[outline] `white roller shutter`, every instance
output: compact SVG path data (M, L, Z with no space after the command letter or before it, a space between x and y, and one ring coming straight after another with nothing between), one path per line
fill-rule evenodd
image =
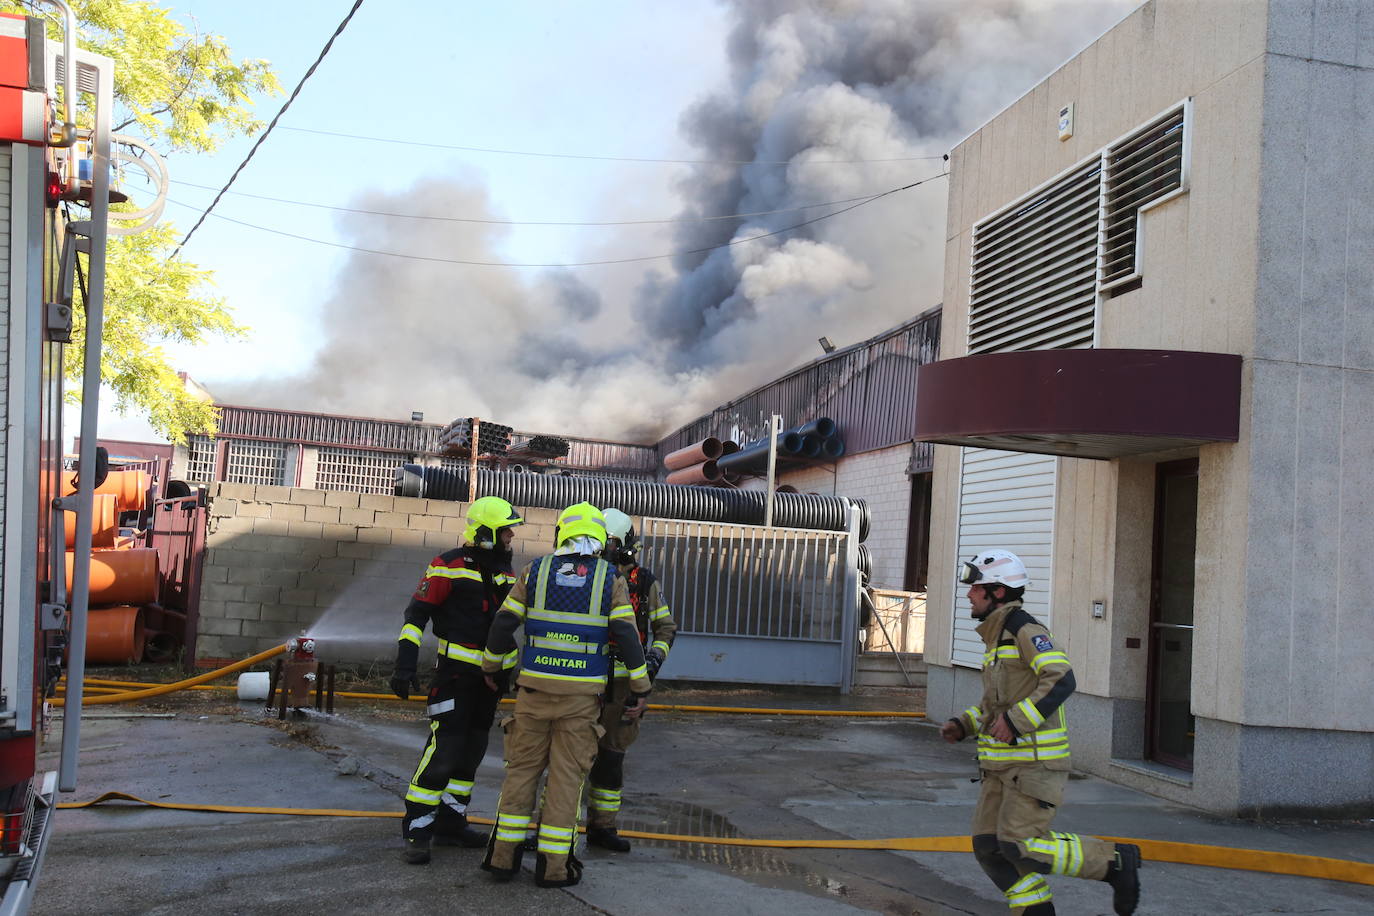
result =
M1050 623L1050 577L1057 459L1053 456L965 447L962 460L958 528L958 558L966 559L978 551L995 548L1008 549L1023 559L1032 581L1024 598L1026 609L1048 627ZM975 631L966 594L968 586L955 584L952 660L955 665L976 668L982 667L983 643Z

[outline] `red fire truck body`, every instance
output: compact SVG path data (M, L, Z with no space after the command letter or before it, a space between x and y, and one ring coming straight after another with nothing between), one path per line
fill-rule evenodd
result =
M0 14L0 303L0 585L0 915L26 912L48 838L57 789L74 790L81 690L74 689L65 709L60 771L41 772L37 761L51 719L49 703L66 662L71 683L80 684L84 669L86 600L88 596L92 490L96 483L95 430L103 301L104 258L109 195L109 128L113 71L110 59L76 50L75 19L63 4L53 3L66 16L62 41L49 41L41 18ZM84 377L80 484L76 493L61 499L63 372L75 313L85 320ZM76 514L76 537L68 573L64 513Z

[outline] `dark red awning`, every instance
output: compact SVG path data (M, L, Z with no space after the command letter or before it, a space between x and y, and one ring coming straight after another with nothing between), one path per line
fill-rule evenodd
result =
M918 368L915 437L920 441L1087 458L1108 459L1238 439L1242 358L1238 355L1183 351L1122 349L1060 349L986 354L939 361Z

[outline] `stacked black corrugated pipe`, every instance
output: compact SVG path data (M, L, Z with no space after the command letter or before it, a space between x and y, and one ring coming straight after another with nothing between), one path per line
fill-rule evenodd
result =
M766 496L764 492L650 483L602 477L568 477L549 475L513 474L479 468L477 493L503 498L518 506L559 509L584 500L600 507L616 507L631 515L690 520L759 525L764 523ZM777 492L774 503L773 523L779 527L842 531L848 529L850 506L858 506L860 517L859 541L867 539L871 518L865 500ZM468 469L452 470L408 464L396 469L395 495L463 501L468 493Z

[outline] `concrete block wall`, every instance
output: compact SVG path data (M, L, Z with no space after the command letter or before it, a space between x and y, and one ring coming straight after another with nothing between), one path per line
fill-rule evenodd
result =
M224 482L210 485L211 508L200 610L198 658L240 658L271 647L303 631L317 637L330 661L391 661L404 609L431 558L461 543L467 503ZM550 549L557 512L549 509L521 509L526 524L518 528L514 548L516 568ZM422 649L422 666L433 649L429 631Z

